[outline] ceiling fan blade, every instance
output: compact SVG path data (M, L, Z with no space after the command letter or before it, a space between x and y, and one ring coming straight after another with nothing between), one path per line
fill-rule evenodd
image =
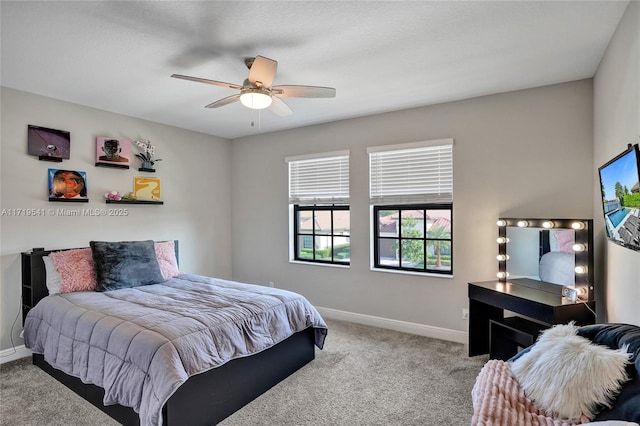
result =
M289 106L282 100L272 95L272 103L269 108L269 110L280 116L285 117L289 116L293 114L293 112Z
M217 108L234 102L239 101L240 97L240 93L235 95L229 96L216 101L212 103L205 106L205 108Z
M309 86L291 85L281 85L272 87L272 93L277 96L287 98L331 98L336 96L336 89L328 87Z
M201 78L177 74L172 74L171 77L181 79L197 82L209 84L219 86L226 87L239 90L242 89L242 86L236 84L218 81Z
M251 66L248 79L250 83L255 84L260 81L263 87L269 87L272 85L277 69L277 61L261 56L256 56Z

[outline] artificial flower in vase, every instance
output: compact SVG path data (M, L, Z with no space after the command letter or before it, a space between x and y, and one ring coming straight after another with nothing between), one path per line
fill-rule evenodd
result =
M133 140L133 143L142 149L145 152L138 153L134 155L140 159L142 163L139 171L155 172L154 165L157 162L163 159L153 159L153 155L155 154L155 148L149 140Z

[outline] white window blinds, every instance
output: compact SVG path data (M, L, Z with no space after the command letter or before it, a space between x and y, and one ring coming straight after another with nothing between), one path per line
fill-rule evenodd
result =
M349 151L340 151L328 153L291 157L285 159L289 168L289 202L293 204L314 203L343 203L349 201Z
M386 204L401 204L423 202L453 202L453 139L443 139L439 140L368 148L370 172L370 196L371 204L377 205Z

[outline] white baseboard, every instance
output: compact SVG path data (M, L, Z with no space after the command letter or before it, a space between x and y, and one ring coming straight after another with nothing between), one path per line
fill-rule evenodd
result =
M21 345L14 348L11 348L0 351L0 364L1 364L22 358L26 357L30 357L32 355L32 351L24 346L25 345Z
M355 313L320 307L316 307L319 313L324 317L337 320L350 322L418 335L465 344L468 344L468 333L460 331L431 326L385 318Z

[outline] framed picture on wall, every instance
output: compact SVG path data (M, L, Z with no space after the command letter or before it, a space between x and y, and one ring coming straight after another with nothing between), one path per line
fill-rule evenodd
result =
M82 171L78 171L57 169L48 169L48 185L49 201L84 202L88 202L86 172Z
M53 129L32 125L28 125L27 137L28 153L30 155L37 156L40 160L47 161L61 162L64 159L70 159L70 132L66 131Z
M161 184L159 178L135 177L134 180L134 195L136 199L141 200L146 200L161 201Z
M131 141L125 138L97 137L96 142L96 159L95 166L129 169L130 165L131 149Z

